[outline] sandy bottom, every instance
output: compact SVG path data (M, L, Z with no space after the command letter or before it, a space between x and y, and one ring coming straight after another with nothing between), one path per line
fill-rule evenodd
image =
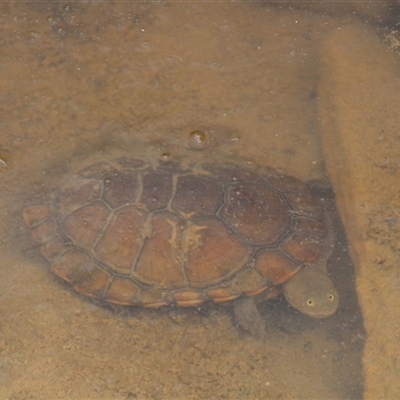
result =
M233 326L231 308L171 309L154 311L109 309L103 308L76 294L52 276L23 223L21 211L24 204L35 198L45 198L59 183L60 177L70 173L89 157L106 158L111 151L126 156L144 149L175 154L180 146L187 147L187 134L195 129L206 129L212 138L208 148L190 153L213 158L239 157L251 163L270 166L304 180L326 178L318 137L315 97L318 67L315 62L321 38L335 23L326 17L250 4L165 4L123 3L73 4L40 3L36 6L17 3L2 6L1 18L3 62L0 88L3 98L0 123L0 208L2 215L0 275L0 399L248 399L263 398L282 399L361 398L363 390L361 359L365 338L363 323L354 288L354 271L347 251L348 245L338 224L337 248L328 267L341 297L339 310L332 318L313 320L298 314L280 298L259 306L266 328L266 337L260 341Z

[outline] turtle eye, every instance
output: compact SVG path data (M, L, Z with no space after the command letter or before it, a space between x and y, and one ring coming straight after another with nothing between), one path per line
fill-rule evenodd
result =
M313 298L310 298L306 299L306 305L311 308L314 308L316 304L315 300Z
M332 302L336 299L335 298L334 294L330 293L329 295L328 293L328 299L331 303Z

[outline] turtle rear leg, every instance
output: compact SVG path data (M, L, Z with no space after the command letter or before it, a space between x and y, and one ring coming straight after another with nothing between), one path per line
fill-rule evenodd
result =
M240 298L235 300L233 304L235 316L235 323L243 329L249 332L256 337L261 338L264 336L264 324L262 320L261 316L256 306L253 298L249 297Z

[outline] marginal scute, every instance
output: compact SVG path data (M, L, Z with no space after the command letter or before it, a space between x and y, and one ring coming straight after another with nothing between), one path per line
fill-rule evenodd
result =
M235 289L231 286L227 286L229 287L219 287L210 289L206 291L207 297L213 299L214 303L217 304L226 302L231 301L239 297L240 296L240 292L235 291Z
M79 171L78 175L81 179L82 178L97 180L101 181L100 180L118 171L113 166L106 162L98 162L100 163L93 164L87 167L80 171Z
M51 215L51 211L49 205L47 204L37 204L29 206L28 206L23 209L23 216L27 226L31 228L41 223L45 220Z
M107 289L102 299L111 303L122 305L127 305L134 304L139 293L140 289L134 282L130 280L125 278L115 277Z
M177 291L173 293L172 297L175 303L179 306L187 307L191 306L195 306L199 305L205 301L207 299L200 292L192 290L185 290L181 291Z
M93 264L90 274L84 279L79 281L73 286L76 291L89 297L102 298L102 295L107 285L109 278L109 274L99 267Z
M138 170L143 169L146 165L146 161L142 159L137 158L133 158L121 157L117 159L116 158L115 162L118 166L120 171L132 172L136 172Z
M232 183L240 181L248 182L257 179L257 175L237 165L230 163L218 162L220 163L205 163L202 167L203 170L209 173L209 176L219 181L227 183Z
M161 289L156 286L149 286L149 287L142 289L141 293L137 304L140 304L147 308L158 308L169 305L173 303L170 297L170 291Z
M44 257L50 261L53 261L55 258L68 251L69 248L65 238L64 238L58 233L56 233L47 241L41 246L41 252Z
M262 275L259 274L256 269L249 266L241 271L236 275L232 281L232 290L239 295L253 296L258 294L264 291L270 284L267 279L263 279Z
M322 245L318 239L297 234L292 234L286 240L281 247L282 250L298 261L303 264L309 264L315 262L320 252Z
M307 218L299 217L294 220L293 227L294 231L298 233L313 236L320 238L326 237L327 233L327 228L325 224L320 220L313 219Z
M58 229L56 222L53 218L50 218L46 220L41 224L31 230L31 232L32 236L36 242L41 243L46 243L57 231L57 227Z
M295 178L287 175L280 174L276 173L270 173L268 177L268 183L272 186L277 190L284 193L303 193L308 190L307 186L302 182Z
M102 191L102 186L100 182L83 180L78 178L77 179L68 184L55 194L53 202L54 209L59 217L63 217L82 207L91 203L100 198Z
M55 274L71 284L74 284L81 281L89 278L91 273L93 269L93 265L89 256L83 252L71 248L71 249L54 260L52 264L52 270Z
M296 214L306 216L310 218L319 218L321 214L321 207L319 203L317 203L312 195L308 190L304 190L303 192L299 193L286 193L285 197L288 203Z

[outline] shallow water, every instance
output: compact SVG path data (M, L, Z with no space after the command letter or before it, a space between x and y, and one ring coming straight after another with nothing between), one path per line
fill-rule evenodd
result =
M354 274L347 251L346 239L339 234L336 252L330 260L329 269L341 295L339 312L327 320L311 320L291 310L281 298L260 307L267 333L263 341L252 337L233 327L231 309L134 311L109 310L98 306L71 291L51 275L22 222L21 209L26 202L47 196L67 174L86 163L114 155L151 154L181 157L240 158L250 164L266 165L304 180L324 178L325 174L318 136L315 98L318 70L316 62L320 40L336 24L330 18L253 4L188 3L184 4L105 3L28 5L16 3L2 6L1 122L0 142L3 229L0 234L2 253L1 269L0 398L61 398L65 399L136 398L361 398L363 387L361 357L365 336L354 288ZM201 150L190 148L190 132L197 129L207 132L210 142Z

